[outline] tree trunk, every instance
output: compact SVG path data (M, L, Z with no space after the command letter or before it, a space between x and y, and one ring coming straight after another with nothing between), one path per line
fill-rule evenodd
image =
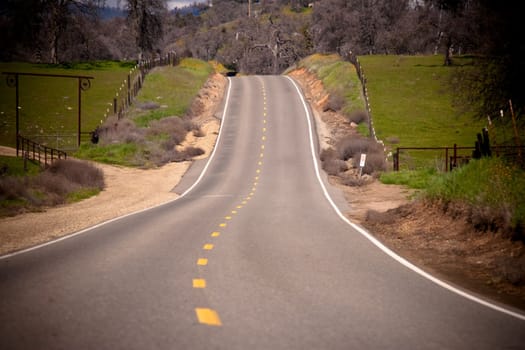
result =
M451 66L452 64L451 51L452 53L452 40L449 34L447 37L447 38L445 50L444 65L445 66Z

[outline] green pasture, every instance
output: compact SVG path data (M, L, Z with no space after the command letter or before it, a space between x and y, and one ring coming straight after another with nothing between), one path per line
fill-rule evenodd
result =
M52 147L66 148L75 148L78 123L78 79L60 78L19 76L19 111L20 133L24 136L35 139ZM130 70L136 64L132 62L94 62L65 65L56 65L21 63L0 63L0 72L15 72L51 74L92 76L91 87L87 90L82 92L82 109L81 132L89 132L95 129L104 119L104 115L108 109L112 109L113 97L126 78ZM16 143L15 132L16 128L15 89L6 85L6 75L2 75L0 82L0 144L13 147Z
M372 55L359 57L362 66L365 74L375 130L378 138L384 141L389 147L440 147L457 145L462 146L473 146L476 139L476 135L486 125L485 121L477 121L470 115L462 114L452 103L452 94L449 84L450 78L461 65L466 65L470 63L470 58L455 57L454 62L455 66L447 67L443 66L443 57L439 55L427 56L400 56Z
M144 85L137 97L135 107L131 112L137 126L146 127L151 120L157 120L169 116L183 116L187 111L195 97L213 71L212 65L206 62L200 60L189 58L183 59L176 67L171 67L167 66L158 68L154 71L147 75ZM142 111L137 107L146 102L155 102L162 107L151 111Z

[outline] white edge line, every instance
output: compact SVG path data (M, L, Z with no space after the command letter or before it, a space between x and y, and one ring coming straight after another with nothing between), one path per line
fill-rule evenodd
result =
M377 239L364 229L354 223L344 216L332 199L325 186L320 174L315 148L313 134L313 128L311 120L311 115L307 104L300 89L294 80L288 76L284 76L292 82L302 102L309 128L309 133L311 153L316 175L323 191L325 197L339 217L345 222L374 244L377 247L393 259L416 273L438 285L450 291L470 300L492 309L514 317L525 322L525 315L494 304L470 294L447 283L437 278L426 272L402 257L398 255L383 244Z
M100 223L62 237L37 245L0 256L0 260L2 260L26 253L63 241L74 237L115 221L143 212L177 201L185 196L194 188L198 185L204 176L211 162L215 155L217 147L221 138L224 122L226 118L229 103L231 87L231 80L228 76L228 87L219 132L212 152L204 168L194 184L178 197L160 204L120 216Z

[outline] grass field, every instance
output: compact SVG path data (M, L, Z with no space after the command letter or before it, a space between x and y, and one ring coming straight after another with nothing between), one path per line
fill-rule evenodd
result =
M19 80L20 130L21 134L30 138L36 138L52 147L71 148L76 148L76 136L78 125L78 80L69 78L56 78L20 76ZM70 66L21 63L0 63L0 72L18 72L52 74L92 76L91 87L82 93L82 113L81 128L84 133L94 130L104 118L107 109L111 108L113 96L127 76L134 63L130 62L93 62L68 65ZM16 143L15 132L15 89L7 86L6 81L6 75L2 75L0 83L0 144L13 147Z
M149 102L155 102L162 106L162 108L147 112L134 109L132 115L137 125L144 127L152 120L157 120L169 116L184 116L194 98L209 76L213 71L212 65L200 60L187 58L182 60L178 66L174 67L160 67L146 77L146 81L144 86L137 97L137 105Z
M452 96L448 84L450 77L458 67L443 67L441 56L379 56L363 56L359 58L365 73L376 134L382 140L389 146L398 147L437 147L458 145L459 146L473 146L476 139L476 135L486 125L485 121L476 121L470 115L460 114L452 104ZM457 57L454 63L459 65L468 64L470 59Z

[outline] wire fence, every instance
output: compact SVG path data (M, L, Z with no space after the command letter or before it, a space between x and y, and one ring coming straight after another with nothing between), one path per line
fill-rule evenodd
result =
M416 170L432 168L442 172L448 172L458 167L469 163L470 160L481 156L476 154L477 147L462 147L455 145L451 147L398 147L393 154L393 171L408 170ZM521 146L501 146L492 146L490 156L500 157L517 164L523 164L521 154L525 151L525 147Z

